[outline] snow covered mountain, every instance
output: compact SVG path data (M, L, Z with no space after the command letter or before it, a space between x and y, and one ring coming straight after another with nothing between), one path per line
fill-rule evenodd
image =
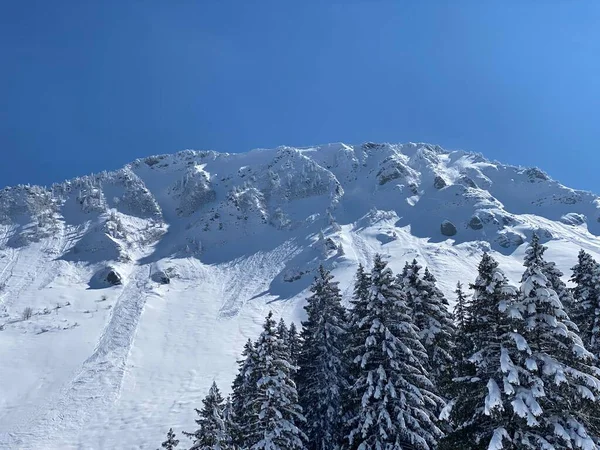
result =
M450 152L429 144L366 144L358 146L336 144L307 148L284 147L233 154L189 150L135 161L119 170L75 179L48 188L21 186L0 190L0 448L39 449L155 449L170 426L177 431L193 429L194 411L214 380L227 391L235 373L236 361L246 340L257 336L267 311L296 322L303 318L303 300L316 268L322 263L332 270L348 298L357 263L370 264L375 253L383 253L396 271L414 257L433 272L452 304L456 281L471 282L483 251L491 251L509 276L518 281L525 244L536 231L550 248L547 254L568 275L580 247L600 259L600 198L593 194L566 188L538 169L507 166L472 153Z

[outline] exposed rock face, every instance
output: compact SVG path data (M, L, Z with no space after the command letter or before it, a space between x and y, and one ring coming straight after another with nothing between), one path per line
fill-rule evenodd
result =
M106 267L101 270L95 273L91 279L88 286L92 289L104 289L111 286L116 286L122 284L122 276L112 267Z
M337 250L338 248L338 247L334 240L330 238L327 238L324 243L326 248L329 250Z
M434 182L434 187L439 190L447 186L447 185L446 181L439 175L435 177Z
M470 188L476 189L478 188L477 184L473 181L473 179L467 176L463 176L459 179L459 183L464 186Z
M115 270L111 269L106 276L106 281L111 285L121 285L122 283L122 278L120 274Z
M530 182L534 183L535 182L546 181L550 180L550 178L545 172L540 169L536 167L534 167L525 170L525 174L529 177Z
M479 230L483 228L483 223L479 217L477 216L473 216L470 220L468 224L469 227L474 230Z
M441 225L440 230L441 228L441 233L446 236L453 236L457 234L457 229L455 225L451 222L447 220L445 220Z
M500 246L504 248L518 247L524 243L524 240L522 236L510 230L506 230L498 234L497 242Z
M581 225L585 223L586 223L586 219L585 215L581 214L573 213L569 213L564 215L560 218L560 221L568 225L572 225L574 226Z
M164 271L160 270L153 273L152 272L151 279L154 281L160 284L170 284L171 279L170 276Z

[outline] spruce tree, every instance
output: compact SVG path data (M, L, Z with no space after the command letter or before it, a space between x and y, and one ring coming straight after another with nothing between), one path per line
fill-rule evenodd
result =
M302 323L302 345L299 357L299 369L297 379L300 403L305 413L306 421L304 428L308 437L308 450L335 450L341 445L342 417L342 396L346 386L346 374L343 355L346 336L346 324L345 311L341 304L342 298L337 282L333 281L333 276L322 265L310 289L312 294L307 300L306 310L308 319Z
M348 324L347 345L344 353L345 365L348 371L349 384L353 384L358 376L358 367L353 362L355 358L361 354L363 350L364 340L356 332L360 329L363 319L367 313L368 304L371 285L370 274L366 272L363 265L359 264L356 274L353 296L350 302L352 307L348 314Z
M371 285L365 306L359 300L356 305L364 308L364 316L353 323L350 332L355 335L360 343L354 362L357 377L350 389L352 411L348 414L348 444L350 449L371 450L399 450L411 448L430 450L435 448L442 433L436 425L435 412L443 401L433 393L434 387L424 367L427 355L418 337L417 330L412 322L406 299L396 282L391 271L381 257L377 254L370 277ZM361 283L367 280L360 273L356 291L363 295Z
M524 261L524 265L527 267L534 263L538 264L542 272L547 278L562 304L564 309L567 314L571 314L574 303L573 295L562 280L563 273L558 268L555 263L544 259L544 253L548 248L540 243L538 233L533 233L530 245L531 251L526 253ZM539 255L539 260L535 255Z
M172 428L170 428L167 434L167 438L163 443L162 441L161 447L165 449L166 450L173 450L178 446L179 442L179 440L175 439L175 433L174 433Z
M289 331L285 322L283 318L281 318L278 324L277 329L277 334L278 336L281 340L284 345L289 349Z
M466 376L474 373L473 365L468 359L473 353L473 347L470 338L470 303L467 296L463 290L463 286L459 281L455 290L456 298L456 302L453 315L454 320L456 324L456 336L455 345L453 349L453 377ZM448 387L451 392L444 392L450 396L455 384L451 382Z
M252 396L246 398L245 407L250 411L254 412L248 423L244 428L245 433L243 447L253 450L304 450L306 437L297 425L305 421L298 401L296 388L292 379L294 367L289 360L289 351L276 329L276 325L270 312L263 326L263 331L257 341L255 349L256 353L255 373L257 378L256 389Z
M527 439L526 432L529 423L533 423L539 411L535 395L540 386L535 384L527 369L520 364L528 350L527 342L518 332L522 317L516 298L516 289L510 285L494 259L486 252L478 267L478 276L471 288L475 293L465 315L471 318L465 324L464 335L458 338L467 340L471 355L461 364L456 365L459 371L453 384L450 416L454 429L440 445L440 449L458 449L471 450L528 448L523 444Z
M195 441L190 450L231 450L231 439L226 428L225 421L223 416L224 410L224 400L215 382L213 382L208 394L203 401L203 406L202 410L195 409L199 417L196 422L199 426L198 430L192 433L184 433Z
M600 355L600 265L593 259L591 255L582 250L578 254L578 262L572 269L573 272L571 280L575 285L572 291L574 299L574 305L572 308L572 320L577 326L584 344L598 359Z
M230 443L230 450L238 450L239 448L236 441L237 437L241 434L240 431L239 425L236 418L232 403L231 396L228 396L225 401L223 412L223 418L225 427Z
M423 277L423 281L427 295L423 305L427 319L425 327L419 330L419 336L427 352L432 381L436 384L440 392L445 393L452 379L454 363L453 356L456 338L456 329L451 312L449 310L449 303L437 286L437 281L431 272L426 268Z
M347 381L346 383L348 387L353 386L361 375L361 369L359 364L354 363L355 359L361 357L364 351L364 343L365 335L359 331L363 326L363 318L366 317L369 299L368 298L371 286L371 282L369 273L365 271L364 266L359 264L355 277L353 296L350 301L351 307L347 314L347 338L346 347L343 353L344 365L346 372ZM352 395L348 388L343 394L343 411L344 421L347 422L353 416L360 406L360 399ZM343 433L346 440L349 429L345 425Z
M255 346L249 338L244 347L242 354L242 359L238 361L238 373L235 378L232 387L231 409L229 421L234 425L230 428L233 441L237 447L242 448L245 440L245 436L250 433L249 427L258 411L258 409L254 409L247 404L248 400L256 396L258 378L256 369L257 357Z
M290 325L288 332L288 344L290 352L290 361L293 365L297 365L301 346L300 338L295 324L292 322Z
M544 272L546 265L543 255L545 247L533 244L528 248L525 263L526 269L522 277L521 290L521 300L525 314L525 328L524 335L531 349L531 354L528 360L530 369L543 382L543 393L539 400L543 412L538 419L537 440L548 448L566 448L597 449L594 440L598 422L596 418L600 391L600 381L597 377L599 371L594 367L593 355L585 349L576 327L570 320L558 296Z
M463 286L461 282L458 282L456 288L455 292L456 296L456 302L453 314L456 325L459 332L463 333L466 331L468 322L470 320L468 312L469 304L468 299L466 295L463 290Z

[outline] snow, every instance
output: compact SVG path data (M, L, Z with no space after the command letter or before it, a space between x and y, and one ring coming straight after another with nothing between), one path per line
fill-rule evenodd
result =
M503 408L503 403L501 397L501 393L500 389L498 385L494 379L490 379L487 384L488 393L485 399L484 413L489 416L493 414L494 410L497 408Z
M0 190L0 408L0 448L93 449L130 449L157 448L171 426L177 434L194 426L195 412L214 380L226 394L237 369L235 362L248 338L256 339L268 310L299 325L308 288L320 262L333 271L346 303L351 297L354 273L359 262L369 268L376 253L382 253L396 274L413 258L432 272L452 304L456 282L472 283L481 254L489 250L514 285L520 278L525 245L535 230L549 248L546 254L568 278L580 248L600 259L600 200L593 194L569 189L535 171L488 161L478 154L450 152L429 144L331 144L301 149L286 147L232 154L190 150L138 160L119 171L86 176L47 188L20 186ZM123 285L97 288L89 280L109 266L123 277ZM440 225L445 219L453 223L458 233L450 238L441 234ZM160 285L151 279L158 270L170 273L170 284ZM476 215L484 227L475 230L468 225ZM22 321L24 308L32 307L33 317ZM437 176L447 184L439 190L433 185Z
M488 446L488 450L501 450L505 448L503 444L504 440L510 441L510 437L506 429L500 427L495 430Z

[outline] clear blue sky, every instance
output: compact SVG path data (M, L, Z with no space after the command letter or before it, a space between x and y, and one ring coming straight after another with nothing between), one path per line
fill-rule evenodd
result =
M236 152L285 144L298 146L341 141L348 143L426 141L447 147L473 150L507 163L539 166L568 186L600 191L600 1L402 1L354 0L252 1L200 0L192 1L24 0L0 2L0 186L22 183L46 184L86 173L117 168L135 158L189 148Z

